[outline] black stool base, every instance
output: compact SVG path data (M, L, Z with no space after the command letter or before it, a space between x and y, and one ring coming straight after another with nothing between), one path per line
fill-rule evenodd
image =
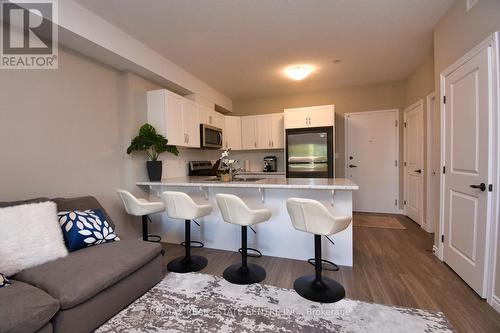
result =
M341 284L334 280L326 277L322 277L321 281L317 282L315 275L309 275L307 276L303 276L295 280L294 284L294 288L297 293L301 296L309 300L317 302L326 303L331 303L339 301L345 297L345 290Z
M243 285L257 283L262 281L266 278L266 273L264 269L260 266L254 264L248 263L246 269L242 267L241 262L230 266L224 270L223 275L224 279L231 283Z
M168 263L167 267L168 271L172 272L181 273L196 272L201 270L207 266L208 260L204 257L195 255L191 255L190 258L182 257L177 258Z

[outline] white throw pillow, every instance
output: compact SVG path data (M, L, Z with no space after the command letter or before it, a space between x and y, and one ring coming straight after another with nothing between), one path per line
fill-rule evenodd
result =
M0 208L0 265L2 272L8 277L13 275L24 269L32 267L66 256L68 252L65 246L57 215L57 205L53 202L44 202Z

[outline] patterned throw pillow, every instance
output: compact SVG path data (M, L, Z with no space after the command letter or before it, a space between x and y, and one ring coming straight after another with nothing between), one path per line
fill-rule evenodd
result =
M70 211L58 212L58 218L62 229L65 242L67 247L70 252L86 247L96 245L107 242L119 240L113 229L106 220L103 212L99 209L91 209L93 210L77 211Z
M4 274L0 273L0 288L5 287L11 284L9 280L6 278Z

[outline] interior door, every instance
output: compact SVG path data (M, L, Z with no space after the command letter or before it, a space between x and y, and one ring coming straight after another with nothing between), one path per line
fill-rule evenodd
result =
M353 210L363 212L393 213L397 211L398 169L397 165L398 153L397 109L380 112L367 112L351 113L346 116L346 176L361 187L357 191L353 191Z
M490 162L489 149L489 120L492 110L490 103L490 92L491 84L489 75L491 59L491 47L487 47L445 78L444 132L445 171L444 180L444 236L443 253L444 261L454 270L482 297L486 296L485 252L489 205L488 198L488 187Z
M405 194L404 198L405 212L408 217L420 225L422 224L423 210L423 167L424 163L423 148L424 143L423 126L423 102L418 102L405 110L404 115L404 128L405 156L404 167L405 187L404 185Z

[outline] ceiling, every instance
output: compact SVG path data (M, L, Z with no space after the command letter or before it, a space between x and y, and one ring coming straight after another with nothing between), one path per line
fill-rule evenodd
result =
M243 99L396 81L404 79L431 54L433 43L433 27L453 2L449 0L271 0L265 1L231 0L75 0L79 3L123 30L232 99ZM302 81L293 81L286 78L281 71L287 66L302 63L310 64L318 68L310 77Z

